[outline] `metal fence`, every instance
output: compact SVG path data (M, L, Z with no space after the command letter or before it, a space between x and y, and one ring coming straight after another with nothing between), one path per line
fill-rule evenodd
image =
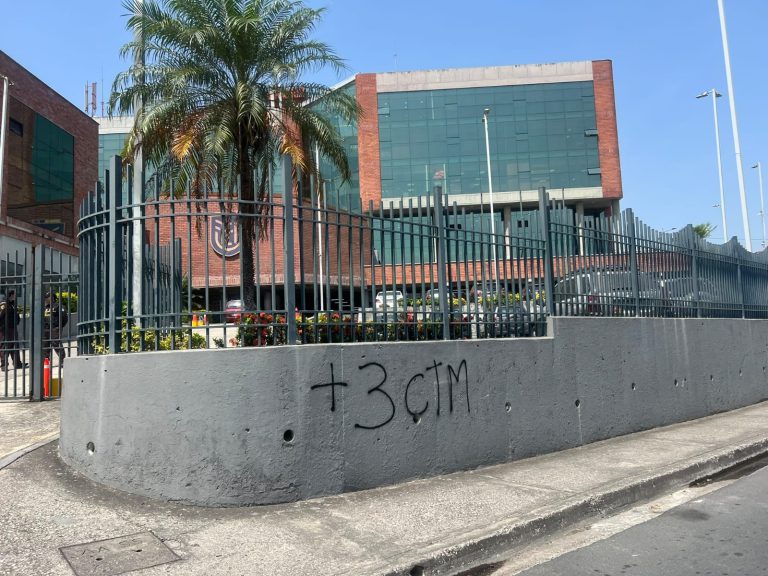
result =
M85 354L173 349L294 344L542 336L548 315L764 318L768 313L768 256L748 253L734 241L719 247L697 237L691 226L673 235L657 232L642 224L629 209L616 217L581 215L550 202L542 188L538 211L520 212L514 220L526 226L500 225L492 234L486 219L449 202L437 185L432 196L369 209L362 214L327 209L315 194L284 194L259 202L213 195L195 198L188 195L123 202L123 186L133 189L130 177L124 183L119 158L112 161L105 195L93 195L81 208L79 227L81 259L79 350ZM288 168L282 190L292 189Z
M15 399L52 397L61 395L64 359L76 352L78 289L78 258L43 245L23 246L0 252L0 354L3 358L0 373L0 399ZM45 367L45 359L50 361Z

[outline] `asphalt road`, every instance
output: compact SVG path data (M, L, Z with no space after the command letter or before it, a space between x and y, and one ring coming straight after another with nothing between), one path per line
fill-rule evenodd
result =
M520 573L525 576L659 576L663 575L686 576L757 576L768 573L768 468L763 468L718 490L674 508L647 522L637 525L611 537L574 551Z

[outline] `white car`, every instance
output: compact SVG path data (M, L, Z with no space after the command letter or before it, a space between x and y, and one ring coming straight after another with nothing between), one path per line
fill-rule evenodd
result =
M375 309L393 309L396 307L402 311L404 308L404 298L401 291L393 290L389 290L385 291L381 291L376 294L375 301Z

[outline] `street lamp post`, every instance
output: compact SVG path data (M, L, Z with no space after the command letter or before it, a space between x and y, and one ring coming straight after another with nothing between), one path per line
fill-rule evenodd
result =
M493 192L490 155L488 127L488 117L490 113L490 108L485 108L483 112L483 119L485 139L487 167L489 192L490 213L491 221L492 249L493 267L492 273L497 296L497 298L499 293L498 284L498 276L496 272L497 265L495 225L494 207L493 200Z
M745 246L747 250L752 251L748 209L747 204L742 164L737 120L736 116L735 101L732 79L724 9L723 0L718 0L718 4L725 65L726 76L729 96L729 103L734 144L741 205L742 217L743 221Z
M316 157L316 164L317 176L316 180L317 186L316 195L317 199L318 219L316 227L318 239L319 280L320 285L319 289L320 307L321 311L325 310L324 294L325 290L324 281L323 258L323 231L322 224L326 208L325 196L324 191L323 181L320 174L320 160L319 145L317 142L315 147ZM322 199L322 207L321 204L321 197Z
M751 167L758 170L760 198L761 207L760 212L762 231L762 247L765 248L766 246L766 238L765 213L763 183L762 173L761 162L757 162L757 163Z
M717 160L719 182L720 200L719 206L721 210L722 224L723 227L724 241L728 241L728 236L725 207L722 165L720 143L719 128L717 108L717 98L722 96L714 88L700 94L695 98L699 99L704 98L710 95L712 96L714 120Z
M0 210L2 205L4 190L3 184L4 180L5 146L5 141L7 129L8 115L9 87L13 84L7 76L0 74L3 84L3 90L2 109L0 113Z

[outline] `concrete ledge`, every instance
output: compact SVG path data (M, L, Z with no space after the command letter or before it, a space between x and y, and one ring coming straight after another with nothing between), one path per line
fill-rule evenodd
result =
M146 353L68 359L61 418L61 456L68 464L96 481L136 494L205 505L271 504L364 489L543 454L753 404L768 397L768 321L559 318L554 320L554 337L510 340L334 345Z

